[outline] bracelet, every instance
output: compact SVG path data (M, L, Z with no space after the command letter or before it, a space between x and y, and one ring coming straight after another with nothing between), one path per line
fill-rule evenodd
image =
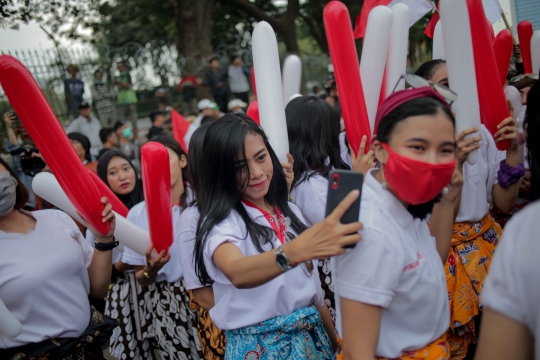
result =
M107 251L111 250L115 248L119 245L119 242L115 240L115 238L113 235L113 239L112 241L108 243L104 243L94 242L95 244L95 249L99 251Z
M521 178L525 176L526 170L520 162L516 168L507 164L505 160L501 160L500 164L500 168L497 175L497 179L499 184L502 188L507 188L512 185L517 183Z

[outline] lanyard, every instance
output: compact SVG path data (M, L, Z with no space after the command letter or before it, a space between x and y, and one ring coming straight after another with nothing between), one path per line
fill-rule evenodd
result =
M243 203L248 206L256 209L260 211L265 218L267 220L277 236L282 245L285 241L286 229L284 216L278 208L274 204L274 209L278 220L276 225L276 221L273 216L269 214L264 210L244 199L241 199ZM283 226L283 229L280 227Z

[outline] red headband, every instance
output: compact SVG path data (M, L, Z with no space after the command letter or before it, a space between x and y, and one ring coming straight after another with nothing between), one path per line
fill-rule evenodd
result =
M433 90L428 86L418 88L402 90L392 93L382 104L378 109L375 121L375 125L373 131L375 134L382 119L392 111L401 105L411 100L424 97L430 97L441 102L446 106L450 108L450 106L443 96L437 92Z

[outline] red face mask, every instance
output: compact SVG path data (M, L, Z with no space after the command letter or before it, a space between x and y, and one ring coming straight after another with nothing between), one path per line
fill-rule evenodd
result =
M400 199L412 205L416 205L428 202L432 200L450 183L455 168L456 160L447 163L439 164L433 164L415 160L405 157L394 152L387 144L383 143L382 146L389 154L387 162L383 169L385 178Z

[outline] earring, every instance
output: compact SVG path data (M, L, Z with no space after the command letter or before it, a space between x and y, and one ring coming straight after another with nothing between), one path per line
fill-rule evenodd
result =
M383 189L387 189L388 187L388 185L386 181L383 181L381 185Z
M451 189L451 186L449 185L445 187L444 187L442 191L441 190L442 195L444 195L448 194Z

